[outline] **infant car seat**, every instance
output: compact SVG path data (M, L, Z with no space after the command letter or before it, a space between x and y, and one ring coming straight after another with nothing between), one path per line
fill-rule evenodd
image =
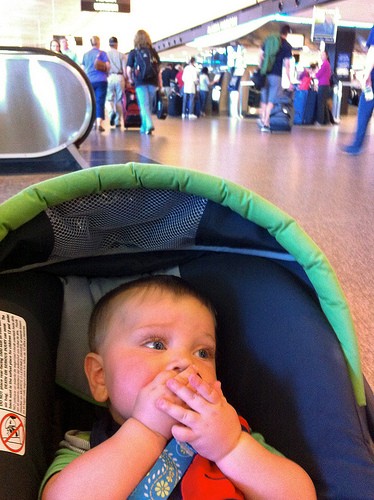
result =
M256 194L231 182L194 171L167 166L129 163L88 169L60 176L29 187L0 206L0 413L1 431L0 454L0 498L35 499L43 475L64 432L70 428L89 429L97 406L91 401L83 371L83 358L88 349L86 336L87 322L93 306L100 296L120 283L148 273L172 273L182 276L210 297L218 312L218 365L224 391L229 400L248 421L252 429L263 434L267 442L304 467L313 479L320 499L373 499L374 492L372 395L363 378L355 332L348 306L333 270L322 252L293 219Z

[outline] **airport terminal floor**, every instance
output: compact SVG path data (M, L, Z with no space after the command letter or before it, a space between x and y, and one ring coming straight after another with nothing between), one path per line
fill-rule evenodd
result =
M373 261L374 233L373 229L374 211L373 197L374 187L374 125L372 120L364 152L356 158L340 153L340 146L349 143L356 124L355 108L350 107L348 115L343 117L339 125L321 127L309 126L294 126L291 133L261 134L254 119L237 119L224 116L209 116L190 121L169 117L165 120L155 120L156 130L152 136L140 135L138 129L110 128L108 121L104 122L105 132L100 133L93 130L80 148L80 152L89 166L123 163L130 161L150 163L154 162L197 170L228 179L258 193L294 217L325 253L335 270L350 305L357 331L362 355L364 373L370 385L374 388L374 347L371 333L374 329L374 270ZM29 185L60 174L43 172L6 175L0 172L0 203Z

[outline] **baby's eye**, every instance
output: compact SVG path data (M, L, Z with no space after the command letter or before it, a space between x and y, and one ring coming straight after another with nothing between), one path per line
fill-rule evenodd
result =
M209 359L214 358L214 352L210 349L205 348L201 348L196 353L199 358L205 359Z
M149 348L157 350L162 350L166 349L165 343L161 340L155 339L156 340L151 340L145 343L144 345Z

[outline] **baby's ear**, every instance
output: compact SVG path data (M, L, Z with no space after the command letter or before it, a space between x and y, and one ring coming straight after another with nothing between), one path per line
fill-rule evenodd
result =
M90 388L92 395L97 402L106 402L108 399L108 394L105 382L105 374L103 366L103 361L101 356L95 353L91 352L86 355L85 359L84 368L85 372Z

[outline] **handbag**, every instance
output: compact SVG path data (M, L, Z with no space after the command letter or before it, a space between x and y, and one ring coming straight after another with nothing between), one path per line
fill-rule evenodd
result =
M261 74L261 70L259 67L253 74L251 78L252 82L253 82L256 89L256 90L260 90L265 86L266 80L266 75Z
M107 73L107 66L105 62L99 59L101 53L100 51L96 58L94 62L94 68L99 71Z

